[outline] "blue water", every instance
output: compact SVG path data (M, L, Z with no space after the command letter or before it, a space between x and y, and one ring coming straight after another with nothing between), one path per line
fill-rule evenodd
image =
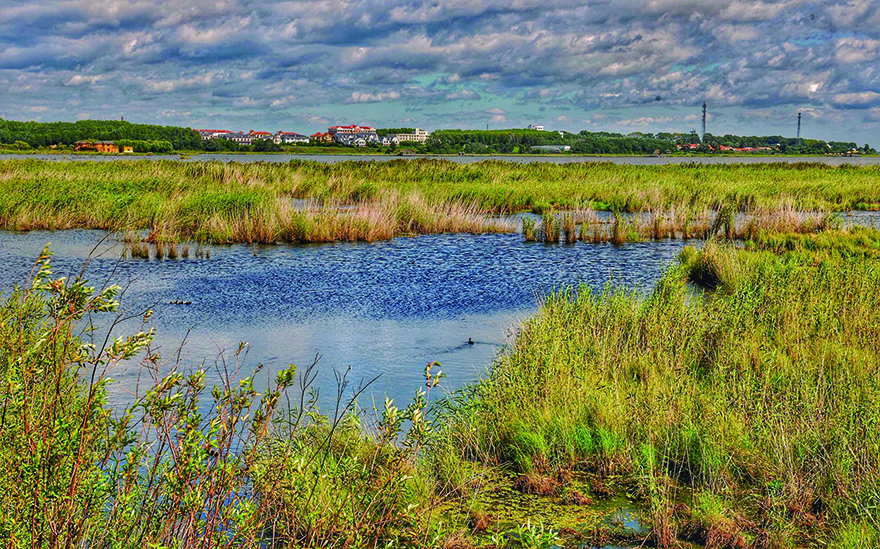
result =
M266 365L257 385L271 372L290 363L304 367L320 354L316 386L326 407L337 390L334 373L351 367L349 392L361 382L379 376L360 400L365 407L388 396L403 406L422 383L422 369L427 361L439 361L448 377L442 384L447 391L481 377L499 353L508 345L521 322L533 314L540 298L559 286L581 283L597 288L609 281L648 290L684 244L679 240L621 245L549 245L523 242L521 235L442 235L399 238L387 242L264 246L257 248L241 245L212 247L210 259L145 260L120 258L121 244L111 239L93 249L105 233L97 231L76 230L55 232L0 233L0 292L25 281L42 246L51 241L55 276L76 276L91 253L83 272L92 285L117 284L126 288L120 301L128 315L152 308L151 324L157 331L156 344L170 368L179 354L181 365L191 367L204 363L212 380L225 370L234 370L234 352L241 340L250 343L241 376L259 363ZM135 361L110 373L115 382L111 402L121 406L146 383L147 371ZM116 335L139 331L141 321L131 318L115 328ZM169 305L172 300L192 301L191 305ZM109 327L110 315L97 323Z

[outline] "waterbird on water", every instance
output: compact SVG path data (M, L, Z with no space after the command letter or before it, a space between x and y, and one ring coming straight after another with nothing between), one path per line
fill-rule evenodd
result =
M469 336L468 343L470 345L474 345L474 341Z

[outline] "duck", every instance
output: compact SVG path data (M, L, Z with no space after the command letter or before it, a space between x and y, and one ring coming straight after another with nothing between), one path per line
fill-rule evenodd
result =
M473 345L476 343L472 340L473 339L469 337L468 342L469 345Z

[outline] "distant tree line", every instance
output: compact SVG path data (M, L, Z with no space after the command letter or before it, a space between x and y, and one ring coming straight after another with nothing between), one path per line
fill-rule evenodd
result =
M203 148L199 134L191 129L171 126L146 125L112 120L85 120L74 122L21 122L0 119L0 144L12 144L18 141L26 143L31 147L45 147L53 145L71 145L78 141L87 140L119 141L123 140L147 142L163 141L170 143L174 150Z
M737 148L771 147L773 153L804 154L841 154L856 151L867 154L877 152L867 144L860 147L855 143L773 136L747 136L706 134L703 140L694 132L682 133L661 132L657 133L632 132L628 134L584 131L577 133L523 129L498 130L435 130L424 144L408 142L400 146L412 152L442 154L490 154L501 153L524 154L544 152L531 147L545 145L569 146L573 154L650 154L656 152L667 154L678 151L680 146L693 153L719 153L721 146ZM69 146L80 140L111 140L120 145L133 146L136 152L169 152L173 150L202 150L210 152L277 152L283 148L269 140L259 140L250 145L241 145L229 140L215 139L203 141L195 130L188 128L140 124L111 120L86 120L74 122L20 122L0 119L0 147L7 149L20 150L56 145ZM412 133L415 128L381 128L376 130L379 136L401 133ZM322 148L339 146L334 144L321 144Z
M531 147L545 145L568 145L574 154L647 154L656 153L668 154L681 150L680 146L689 152L702 153L718 153L722 145L737 148L771 147L770 153L806 154L840 154L857 150L862 153L876 153L867 143L860 148L856 143L789 138L780 136L739 136L733 135L717 136L707 133L703 141L695 132L683 133L660 132L656 134L640 132L625 134L610 132L598 132L582 131L578 133L521 129L502 130L438 130L432 133L425 145L426 152L441 154L469 153L474 154L513 153L543 153ZM691 144L699 146L691 149Z
M113 142L120 147L131 146L134 152L165 153L173 152L174 148L173 145L170 141L162 140L138 140L120 139Z
M861 147L855 142L829 141L778 136L741 136L731 135L717 136L707 133L704 138L703 143L707 148L711 146L717 148L722 145L738 148L749 147L770 147L776 149L783 153L796 154L825 154L829 153L836 154L849 152L854 150L871 155L876 152L870 145L865 144Z
M653 136L630 136L609 132L593 132L583 131L577 134L568 132L546 131L523 129L510 129L506 130L440 130L433 132L426 144L427 152L452 154L460 152L476 154L495 153L539 153L543 151L531 149L536 146L549 145L570 146L573 153L588 154L649 154L655 152L670 153L675 151L676 141L659 139Z

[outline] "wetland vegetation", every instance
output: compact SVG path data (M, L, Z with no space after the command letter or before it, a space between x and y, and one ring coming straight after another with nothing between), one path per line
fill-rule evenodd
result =
M522 325L514 346L497 360L485 379L451 395L441 396L442 366L433 362L424 368L425 385L405 407L389 401L372 410L357 407L358 390L340 392L333 414L322 415L309 394L315 366L283 369L263 392L254 389L260 366L248 376L244 343L227 363L221 387L207 388L203 366L179 364L152 349L148 311L141 332L91 345L86 328L92 315L114 315L116 288L92 289L82 280L53 279L48 252L37 262L32 282L8 296L0 310L0 401L0 484L7 496L0 505L0 533L10 546L177 547L237 546L352 547L541 547L635 542L665 548L688 542L709 547L868 547L879 542L880 446L877 439L880 341L880 232L855 228L809 234L762 233L739 248L712 240L685 250L649 295L615 289L564 288L546 298L537 314ZM106 389L121 361L138 356L152 380L123 411L105 405ZM601 513L605 502L623 497L639 521ZM342 374L340 389L352 389Z
M716 212L741 213L779 219L790 213L880 209L880 168L807 164L621 166L608 163L567 164L483 162L463 165L441 160L323 163L295 161L286 164L152 161L124 161L109 163L62 163L18 159L0 161L0 228L16 230L82 228L117 230L147 230L150 242L194 241L216 243L238 242L259 243L386 239L401 235L452 232L488 232L516 230L513 224L497 216L524 211L607 211L648 214L650 230L628 227L628 232L640 238L670 234L690 236L688 223L701 223L710 228ZM589 240L592 231L580 232L578 239ZM630 237L611 234L612 241Z
M117 287L93 288L84 280L54 277L48 249L37 261L29 283L4 294L0 309L0 472L0 537L8 547L443 547L447 549L623 546L746 548L875 547L880 537L880 230L838 224L824 212L875 208L880 202L876 168L763 165L758 166L462 165L432 161L329 165L295 162L288 165L148 162L78 165L16 160L0 162L0 222L9 229L88 227L119 230L148 229L163 254L204 254L203 247L173 247L174 240L268 242L312 239L284 237L295 216L314 216L308 229L330 241L370 233L372 239L405 233L486 230L492 214L528 210L543 214L523 220L525 240L621 244L638 238L706 238L698 246L687 247L648 293L607 287L564 287L546 297L481 380L447 395L440 363L428 363L411 402L362 407L347 373L339 373L336 405L320 410L313 391L317 363L282 369L266 383L263 366L248 364L246 343L216 366L221 384L210 388L203 364L187 364L154 348L149 310L143 313L141 330L115 339L93 340L94 317L120 318ZM108 405L107 392L116 370L129 360L140 361L145 381L122 409ZM314 200L317 207L297 210L293 199ZM382 233L362 211L387 220ZM139 236L130 236L130 249L145 253ZM280 203L291 217L282 223Z

